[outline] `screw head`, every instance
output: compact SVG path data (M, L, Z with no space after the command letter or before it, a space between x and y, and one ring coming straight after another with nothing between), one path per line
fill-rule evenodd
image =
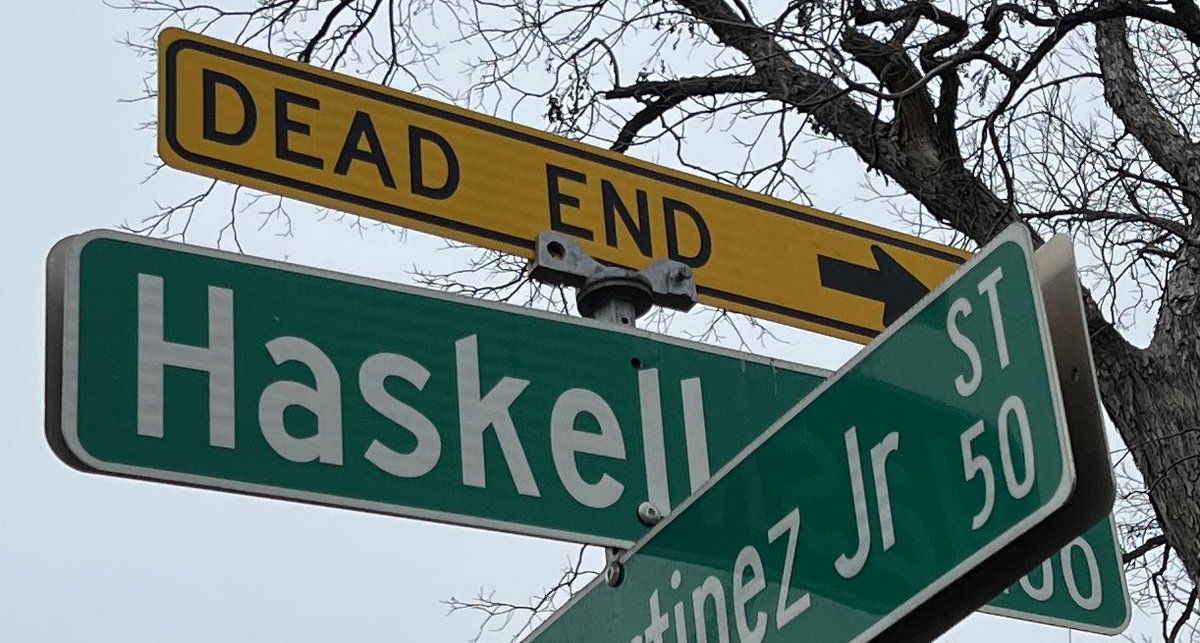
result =
M611 587L616 587L620 585L623 580L623 566L615 560L609 564L605 571L605 575L606 583Z
M639 521L644 525L648 527L652 527L661 521L664 517L657 507L648 501L642 503L638 506L637 513Z

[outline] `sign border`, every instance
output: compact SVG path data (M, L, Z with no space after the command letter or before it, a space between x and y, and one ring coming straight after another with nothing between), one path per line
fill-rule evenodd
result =
M224 173L221 179L237 183L228 176L254 179L264 185L282 186L317 198L315 202L338 210L345 204L357 205L370 211L389 214L391 218L361 215L405 227L413 220L426 226L422 231L439 234L438 229L455 230L505 247L488 246L507 252L516 247L531 256L536 242L419 211L389 202L383 202L189 151L178 140L176 122L178 107L176 58L185 50L194 50L374 101L447 121L681 188L755 209L763 213L793 219L962 266L967 259L934 246L946 246L875 225L727 185L482 114L387 87L173 27L162 30L159 37L160 108L159 156L169 165L193 172L187 165L208 168ZM876 330L813 313L697 284L697 294L721 302L733 303L838 332L841 339L869 340L879 334ZM642 267L605 262L625 268L638 269Z
M80 254L87 244L100 238L308 276L526 316L557 323L587 327L611 333L636 336L642 339L828 379L831 371L779 359L755 355L640 330L497 302L483 301L392 282L191 245L105 230L95 230L64 238L53 247L47 260L46 368L45 433L52 449L66 464L83 471L319 505L511 533L601 546L628 547L631 541L472 516L258 484L104 461L89 454L78 439L77 417Z
M906 312L861 351L782 416L661 521L646 533L638 542L619 557L619 563L625 563L715 485L782 428L804 408L882 344L934 299L958 282L960 273L964 273L989 256L992 250L1011 241L1020 245L1030 281L1035 312L1039 327L1047 377L1050 388L1062 463L1062 474L1052 497L1040 507L917 592L850 641L850 643L864 643L896 623L994 554L1002 550L1067 504L1075 490L1076 472L1055 354L1051 343L1049 326L1030 237L1026 228L1016 225L1006 228L958 270ZM569 611L572 606L602 584L608 584L602 573L552 614L521 641L534 642L539 634Z

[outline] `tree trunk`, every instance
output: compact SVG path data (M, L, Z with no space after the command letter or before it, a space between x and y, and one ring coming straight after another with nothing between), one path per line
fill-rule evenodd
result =
M1144 479L1165 534L1182 561L1192 582L1200 584L1200 407L1200 313L1196 289L1200 276L1190 262L1175 267L1165 296L1154 340L1148 348L1139 350L1128 346L1123 340L1111 341L1116 333L1111 327L1094 334L1093 346L1098 368L1102 398L1109 413L1129 448Z

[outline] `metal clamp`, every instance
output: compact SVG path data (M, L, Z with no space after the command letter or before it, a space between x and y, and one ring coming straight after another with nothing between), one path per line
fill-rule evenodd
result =
M689 311L696 304L696 287L690 267L676 260L656 259L640 271L604 265L587 254L573 236L553 231L540 232L536 240L535 255L531 268L531 277L544 283L576 288L577 305L581 316L631 326L654 305L682 311Z

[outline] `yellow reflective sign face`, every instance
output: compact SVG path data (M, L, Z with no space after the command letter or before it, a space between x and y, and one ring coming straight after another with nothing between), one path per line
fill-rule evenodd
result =
M538 232L553 230L574 236L593 258L637 270L656 258L672 258L691 266L702 303L864 343L965 261L967 252L689 175L491 117L177 29L167 29L160 35L159 152L165 163L184 170L529 258Z

